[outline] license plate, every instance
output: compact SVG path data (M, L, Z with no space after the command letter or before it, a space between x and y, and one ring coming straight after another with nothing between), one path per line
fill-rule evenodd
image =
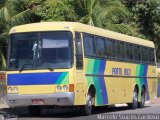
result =
M44 103L43 99L35 99L33 100L32 101L32 105L40 105L44 104Z

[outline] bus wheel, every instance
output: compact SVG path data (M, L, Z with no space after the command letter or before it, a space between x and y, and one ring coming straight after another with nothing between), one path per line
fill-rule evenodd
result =
M129 104L129 107L132 109L136 109L138 106L138 90L139 89L135 88L133 94L133 98L132 103Z
M94 98L90 91L89 90L87 97L86 105L82 107L82 110L81 108L83 115L90 115L92 112L94 102Z
M28 108L30 115L31 115L35 116L40 115L41 111L40 107L38 106L28 106Z
M145 104L145 88L142 88L141 98L141 102L138 103L138 107L141 108L143 108Z

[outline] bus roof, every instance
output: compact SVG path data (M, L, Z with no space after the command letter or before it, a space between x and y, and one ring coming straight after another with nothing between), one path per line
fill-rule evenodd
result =
M141 45L149 47L154 48L154 43L148 40L143 39L135 37L130 36L123 34L111 31L100 28L95 27L91 26L76 22L41 22L39 23L35 23L22 25L14 27L10 30L10 34L15 33L28 32L45 31L49 31L62 30L60 31L71 30L81 32L92 34L105 37L127 42Z

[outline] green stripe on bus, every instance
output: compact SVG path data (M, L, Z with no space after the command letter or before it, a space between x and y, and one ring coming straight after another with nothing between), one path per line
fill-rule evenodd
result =
M94 66L94 64L95 60L93 59L88 59L87 69L86 73L88 74L92 74Z
M103 104L103 100L101 91L100 82L98 77L93 77L94 79L94 84L96 88L97 92L96 91L97 95L96 93L97 97L96 98L98 99L96 100L98 105L99 105ZM99 60L95 60L94 64L94 68L92 73L94 74L98 74L100 69L100 65L101 61Z
M96 88L96 105L102 105L103 104L103 100L101 90L99 79L98 77L89 76L85 78L87 78L87 81L88 85L94 84L94 85ZM101 60L89 59L88 60L86 73L89 74L98 74L100 69Z
M144 69L145 65L139 64L138 66L137 64L136 71L136 76L144 76ZM142 84L144 84L144 78L136 78L136 83L138 84L139 88L139 94L140 92L141 93L142 88ZM141 94L140 94L139 95L138 97L140 101L141 98Z
M65 76L64 74L64 78L61 83L62 84L69 84L69 76L68 72Z
M68 73L67 72L63 72L56 82L56 84L68 84Z
M94 65L93 72L91 73L96 74L98 74L100 69L100 65L101 61L99 60L95 60Z

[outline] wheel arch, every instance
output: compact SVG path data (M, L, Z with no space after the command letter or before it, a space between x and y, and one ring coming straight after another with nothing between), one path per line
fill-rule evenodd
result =
M89 88L88 86L87 94L90 90L92 95L94 98L96 94L96 89L94 85L95 84L90 84Z
M133 91L134 91L135 87L136 88L138 93L139 93L139 89L140 89L138 85L139 84L135 84Z

